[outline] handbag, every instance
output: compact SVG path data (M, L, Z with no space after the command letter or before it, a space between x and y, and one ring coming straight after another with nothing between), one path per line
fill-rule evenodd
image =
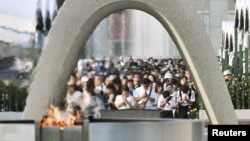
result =
M145 108L146 102L142 102L142 103L137 105L136 108L137 109L139 109L140 110Z
M139 104L137 104L136 109L143 110L141 109L145 109L146 103L148 102L148 98L147 100ZM152 87L151 88L149 93L149 97L151 95Z

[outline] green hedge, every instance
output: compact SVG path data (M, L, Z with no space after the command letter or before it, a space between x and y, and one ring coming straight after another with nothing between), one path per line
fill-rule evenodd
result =
M26 98L28 94L27 91L27 87L24 87L20 88L11 83L10 84L6 84L2 81L0 81L0 110L1 112L12 111L23 111L26 103Z
M228 89L231 96L232 102L234 106L235 109L250 109L250 81L249 79L245 80L247 79L237 78L238 77L234 78L229 81L228 82Z
M238 77L236 77L226 82L228 87L229 93L231 97L232 102L234 107L234 109L250 109L250 79L246 79ZM199 96L197 99L199 107L198 105L199 110L200 109L204 109L205 108L204 105L201 100Z

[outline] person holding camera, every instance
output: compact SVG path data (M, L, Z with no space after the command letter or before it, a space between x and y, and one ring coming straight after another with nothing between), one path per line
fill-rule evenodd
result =
M161 109L160 116L162 118L173 118L173 111L175 104L174 97L172 96L170 91L166 90L167 91L164 91L162 95L159 97L158 104L158 108Z

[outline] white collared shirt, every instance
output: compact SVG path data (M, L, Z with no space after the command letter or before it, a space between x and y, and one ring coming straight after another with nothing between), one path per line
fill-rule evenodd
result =
M121 107L118 107L119 104L124 101L123 99L123 95L117 95L115 99L115 104L117 108L121 110L122 109L132 109L136 104L134 97L130 95L127 96L127 100L130 104L131 102L132 107L129 107L129 105L124 103Z
M141 104L141 103L147 101L147 103L146 104L145 109L155 109L153 105L154 103L155 102L150 102L148 99L148 102L147 99L148 98L145 98L141 99L141 100L137 102L137 104ZM143 86L139 86L141 87L136 88L134 92L134 97L137 98L135 97L139 97L143 95L144 95L145 91ZM152 87L151 93L151 95L150 92L151 87L150 85L147 89L147 92L146 92L148 95L150 94L150 97L150 98L157 99L157 96L154 89Z
M166 110L173 110L175 103L174 99L175 100L173 95L172 98L168 101L169 102L165 104L164 107L159 106L161 105L161 104L165 99L163 96L162 94L159 98L158 103L157 105L159 109Z
M188 93L186 93L181 92L181 98L180 95L180 91L179 93L180 90L175 93L176 100L174 101L178 102L182 100L183 98L184 100L186 96L186 99L191 100L189 101L195 102L195 93L192 89L191 91L191 94L189 98L189 94L188 95L189 92L188 90ZM185 101L180 105L183 106L189 106L190 104L186 101Z

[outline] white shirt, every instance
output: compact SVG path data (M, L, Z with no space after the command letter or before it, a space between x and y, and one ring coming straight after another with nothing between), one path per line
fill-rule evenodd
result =
M93 118L99 118L101 117L101 113L100 111L104 109L102 102L97 96L91 96L91 94L87 92L85 92L82 104L81 105L82 110L84 114L84 118L87 118L92 115L93 116L95 117Z
M72 94L67 94L66 99L67 103L70 104L70 103L74 103L78 105L80 105L82 97L82 93L80 91L76 91L71 95Z
M66 97L66 101L68 106L67 107L67 111L72 112L73 112L73 110L74 106L78 105L79 106L81 105L82 97L82 93L80 91L76 91L72 94L67 94Z
M192 89L191 92L191 94L189 98L189 94L188 94L190 90L186 93L181 92L181 98L180 95L180 91L177 91L175 94L176 98L176 102L178 102L182 100L183 98L184 100L186 96L186 99L191 100L189 101L195 102L195 93ZM191 105L186 101L185 101L180 105L182 106L186 106Z
M132 109L136 104L136 102L133 96L129 95L127 96L127 100L132 106L133 107L129 107L129 105L125 103L120 107L117 106L124 101L123 99L123 95L117 95L115 99L115 104L118 109Z
M162 109L163 110L173 110L175 103L175 101L173 100L175 100L173 95L170 95L173 97L167 102L169 103L167 103L162 107L160 106L161 104L165 99L162 94L159 98L158 103L158 108Z
M79 59L77 63L77 70L80 72L82 72L84 61L83 59Z
M137 102L137 104L141 104L141 103L147 101L147 103L146 104L145 109L155 109L153 105L154 103L155 102L150 102L148 99L148 102L147 99L148 98L145 98L141 99L141 100ZM134 92L134 97L137 98L135 97L139 97L143 95L144 95L145 91L143 86L139 86L141 87L136 88ZM150 95L150 98L156 99L157 97L157 96L154 89L152 87L151 94L150 93L151 86L150 85L147 89L147 95Z

